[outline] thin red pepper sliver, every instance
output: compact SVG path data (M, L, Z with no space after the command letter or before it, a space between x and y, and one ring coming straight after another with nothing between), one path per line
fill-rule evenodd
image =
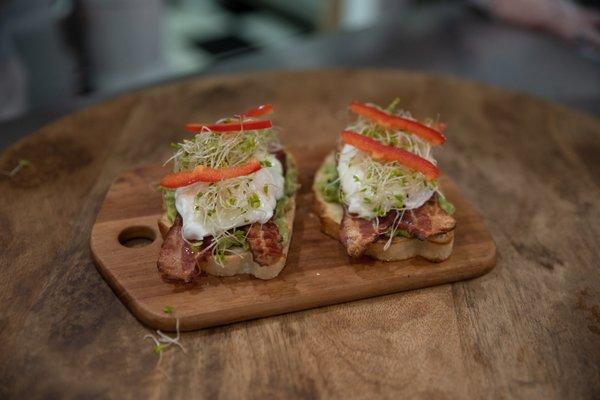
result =
M251 109L241 114L240 113L240 117L245 118L254 118L273 113L273 108L271 104L265 104Z
M253 173L261 169L261 164L255 159L253 159L247 163L240 166L215 169L202 166L198 166L192 170L168 174L162 180L160 184L163 188L173 189L193 184L199 182L205 182L207 183L220 181L246 175Z
M436 179L439 175L439 168L429 161L417 155L402 149L393 146L389 146L382 144L371 138L352 131L342 131L341 138L344 143L351 145L363 151L370 153L373 158L379 160L383 160L389 162L395 161L413 170L423 173L427 179L431 180Z
M190 132L197 133L207 132L209 130L213 132L225 133L230 132L235 132L268 129L272 127L272 122L269 120L261 120L259 121L249 121L241 123L228 123L208 125L198 124L192 123L186 124L185 129Z
M372 121L386 128L401 130L411 133L420 137L434 145L441 145L445 142L445 138L443 134L434 129L415 121L389 114L374 107L362 103L352 102L350 105L350 110L355 113Z

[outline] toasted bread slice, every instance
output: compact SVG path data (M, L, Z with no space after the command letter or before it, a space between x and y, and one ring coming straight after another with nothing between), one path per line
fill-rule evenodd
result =
M425 240L420 240L412 238L396 237L392 240L391 244L387 250L383 250L386 244L386 240L380 239L367 246L365 254L373 258L384 261L398 261L420 256L430 261L439 262L446 260L452 253L454 237L454 231L444 233L432 236ZM340 241L340 226L343 216L343 208L341 204L326 201L323 195L317 187L317 182L323 180L322 172L324 168L319 168L315 177L313 188L315 201L315 207L321 222L321 230L326 234ZM325 159L322 165L329 163L335 163L335 153L331 152Z

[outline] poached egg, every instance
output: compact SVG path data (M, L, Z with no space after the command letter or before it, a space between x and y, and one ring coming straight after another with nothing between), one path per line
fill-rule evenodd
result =
M367 178L367 164L372 161L368 159L369 155L348 144L344 144L340 152L337 167L340 183L340 187L343 193L344 201L349 212L366 219L372 219L378 216L374 206L379 206L381 212L386 213L397 206L401 198L404 209L415 209L424 204L435 193L435 188L425 184L419 184L407 186L398 183L386 185L383 189L384 193L374 193L371 186L366 184Z
M175 193L175 205L183 221L183 237L188 240L200 240L208 236L216 236L230 229L254 223L266 223L273 215L277 200L284 196L284 181L282 165L276 157L269 154L262 159L269 162L271 166L263 166L260 170L248 175L210 184L201 182L177 189ZM210 208L196 200L210 194L213 196L217 195Z

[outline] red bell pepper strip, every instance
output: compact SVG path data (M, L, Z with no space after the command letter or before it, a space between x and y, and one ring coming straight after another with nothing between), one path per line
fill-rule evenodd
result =
M163 188L173 189L199 182L216 182L250 174L261 169L261 164L255 159L253 159L247 163L240 166L215 169L203 166L197 166L192 170L173 173L166 175L162 180L160 184Z
M405 150L392 146L382 144L371 138L352 131L342 131L341 138L344 143L351 145L360 150L370 153L374 159L390 162L394 161L413 170L423 173L427 179L431 180L436 179L439 175L439 168L429 161L419 156Z
M273 112L273 108L271 104L264 104L240 114L240 117L245 118L254 118L265 115L270 114Z
M199 133L205 132L209 130L213 132L219 132L223 133L267 129L272 127L272 122L269 120L260 120L258 121L251 121L240 123L227 123L208 125L197 124L191 123L186 125L185 128L188 132Z
M440 145L445 142L445 138L441 133L434 129L415 121L405 118L399 116L391 115L374 107L364 104L356 102L352 102L350 105L350 110L356 114L360 115L386 128L391 129L403 130L416 135L420 137L434 145Z

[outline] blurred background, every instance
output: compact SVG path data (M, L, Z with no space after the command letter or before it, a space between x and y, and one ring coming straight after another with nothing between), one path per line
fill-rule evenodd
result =
M129 90L186 76L267 69L292 69L338 67L388 67L451 74L526 92L600 115L600 19L596 2L563 0L254 0L0 0L0 147L50 120L84 106Z

